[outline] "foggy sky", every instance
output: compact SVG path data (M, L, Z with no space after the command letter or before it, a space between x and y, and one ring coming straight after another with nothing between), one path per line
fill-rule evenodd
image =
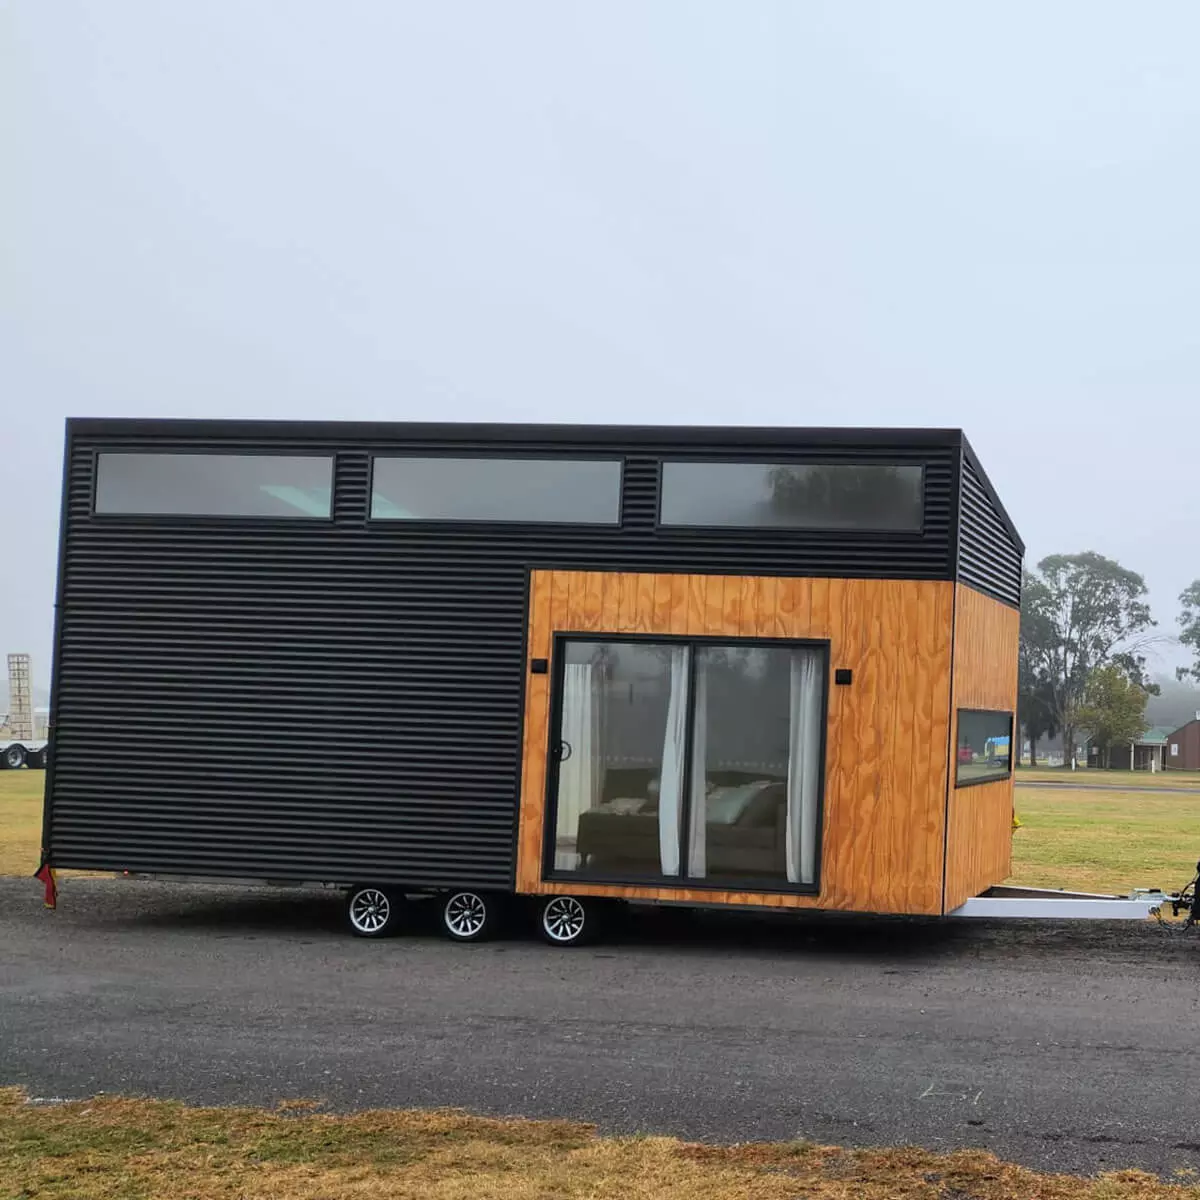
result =
M1177 593L1200 572L1196 497L1200 171L1200 10L1194 4L825 2L353 2L326 0L0 0L0 400L5 553L0 571L0 650L32 650L39 682L48 679L63 418L76 415L964 426L1036 560L1049 552L1096 549L1145 574L1162 628L1173 632Z

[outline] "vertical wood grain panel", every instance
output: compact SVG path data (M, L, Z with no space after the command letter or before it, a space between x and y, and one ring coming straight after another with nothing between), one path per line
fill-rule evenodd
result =
M830 641L831 670L848 666L854 674L851 686L829 688L820 895L814 896L542 881L540 873L549 711L549 677L529 676L518 849L518 891L534 893L560 892L792 908L821 907L856 911L934 913L941 911L949 723L951 636L954 584L937 582L549 572L532 573L529 644L549 649L553 629L693 635L813 638Z
M640 633L651 632L655 627L655 601L659 576L647 574L639 574L633 577L636 583L636 595L634 627Z
M614 573L604 573L603 578L601 596L601 603L599 631L619 632L620 628L620 599L621 575Z
M623 573L619 576L618 632L628 633L637 632L637 624L636 620L637 604L638 576L633 574Z
M665 574L654 576L653 611L649 629L661 629L669 627L672 621L673 603L673 594L672 589L674 581L680 577Z
M697 636L706 632L705 610L706 611L708 576L691 575L687 577L688 594L685 627L681 632Z
M738 637L742 636L743 593L743 578L735 576L726 576L723 580L723 610L722 631Z
M750 581L753 592L752 613L747 627L764 631L764 636L774 637L782 635L778 632L781 627L778 610L779 581L774 578L751 577Z
M952 682L954 710L948 757L945 893L944 904L946 912L1011 874L1013 784L1013 778L957 789L954 778L957 755L957 711L972 708L1015 712L1020 612L960 584L955 586L955 611ZM1014 728L1013 745L1018 741Z
M573 605L577 628L590 631L600 629L600 617L603 605L603 584L599 573L588 572L584 574L582 586L576 594L579 600Z
M659 628L668 627L677 632L686 633L688 626L689 599L691 576L672 574L670 578L670 606L667 625Z
M704 582L705 600L702 633L712 636L726 633L724 621L724 576L706 576Z

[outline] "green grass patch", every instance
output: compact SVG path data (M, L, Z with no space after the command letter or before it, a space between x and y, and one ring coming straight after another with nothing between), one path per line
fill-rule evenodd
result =
M1200 795L1141 792L1108 792L1085 788L1039 788L1035 785L1017 787L1016 812L1023 826L1014 833L1012 883L1028 886L1053 887L1102 892L1125 892L1134 887L1155 887L1176 891L1191 878L1200 855Z

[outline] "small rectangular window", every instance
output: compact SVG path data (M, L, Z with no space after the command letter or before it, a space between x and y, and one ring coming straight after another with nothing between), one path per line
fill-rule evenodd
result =
M98 457L95 505L97 514L296 518L330 518L331 512L333 457L183 453L102 453Z
M431 457L379 457L374 460L371 517L386 520L600 524L618 524L620 516L621 462L617 460L574 460Z
M1012 768L1012 740L1013 718L1011 713L973 710L960 710L958 714L958 728L956 770L956 787L1009 778Z
M921 531L923 521L923 468L918 465L861 464L782 464L731 462L667 462L663 463L660 514L661 524L677 526L803 529L828 529Z

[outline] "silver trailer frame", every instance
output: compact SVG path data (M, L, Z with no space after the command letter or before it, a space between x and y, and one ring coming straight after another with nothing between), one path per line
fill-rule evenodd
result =
M1158 890L1136 889L1128 896L1070 892L1042 889L999 886L971 899L945 915L956 918L997 919L1115 920L1145 920L1163 906L1179 898L1177 894L1168 894Z

